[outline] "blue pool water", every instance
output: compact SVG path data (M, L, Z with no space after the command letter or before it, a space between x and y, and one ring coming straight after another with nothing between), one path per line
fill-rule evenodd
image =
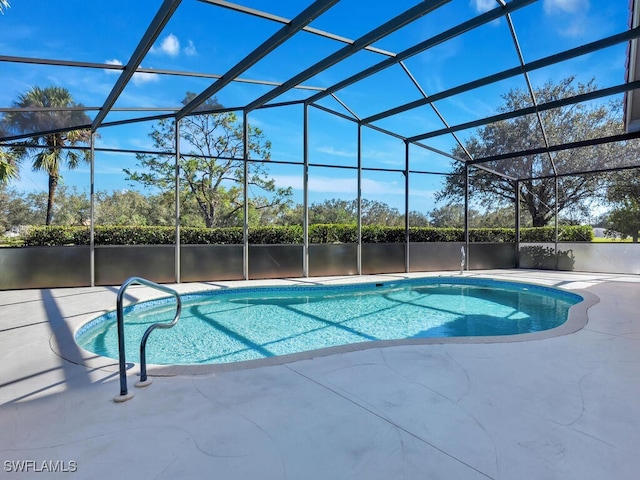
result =
M481 279L431 277L378 284L242 288L183 295L183 311L178 323L173 329L153 331L147 345L147 362L155 364L206 364L244 361L354 343L413 338L509 335L546 330L559 326L566 321L569 308L583 299L579 295L547 287ZM133 305L125 309L125 331L127 360L138 362L140 340L144 331L153 323L171 321L175 311L175 299L167 298ZM76 340L80 346L102 356L118 358L116 314L111 312L89 322L76 333Z

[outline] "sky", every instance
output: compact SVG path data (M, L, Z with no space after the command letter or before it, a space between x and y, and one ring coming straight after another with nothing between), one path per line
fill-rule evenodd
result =
M10 7L0 14L0 58L7 56L89 62L107 65L125 65L162 2L158 0L75 0L52 2L45 0L10 0ZM282 25L195 0L183 0L142 62L144 68L223 74L278 30ZM526 63L626 30L629 16L627 0L540 0L511 14ZM472 30L407 59L405 65L428 96L520 64L504 17ZM89 107L101 107L119 77L119 71L102 68L89 69L0 61L0 107L11 107L20 94L35 86L65 86L77 102ZM396 65L337 92L337 98L361 119L420 98L421 94L401 67ZM345 46L340 43L301 31L240 76L244 78L283 82ZM341 0L309 26L354 40L420 2L413 0ZM495 0L453 0L394 33L375 42L373 46L396 54L496 6ZM309 162L343 167L357 165L357 127L351 122L312 108L309 114ZM198 93L213 83L211 79L138 72L116 101L115 107L178 108L187 91ZM625 44L532 72L529 76L534 87L572 75L584 83L594 79L601 88L624 83ZM248 122L261 128L272 144L271 157L274 161L301 162L303 152L302 107L296 106L252 111ZM437 102L435 106L450 126L495 114L502 102L502 95L511 88L527 89L523 75ZM311 203L333 198L355 198L356 171L316 166L310 168L309 191ZM367 128L363 129L362 166L377 169L404 169L404 142ZM364 171L362 186L364 198L380 200L404 212L404 176L398 171ZM380 120L375 125L407 137L444 127L432 107L425 106ZM151 122L99 129L97 148L151 149ZM139 188L126 182L122 169L135 166L134 155L98 153L96 157L96 190ZM302 82L307 86L326 88L386 58L376 53L362 50L348 59ZM441 188L442 175L410 175L410 210L428 211L435 206L433 194ZM274 87L234 82L217 93L218 101L226 107L241 107ZM238 4L291 20L312 1L268 0L236 0ZM450 159L430 151L411 147L411 170L445 173L451 170ZM272 164L268 171L279 186L292 186L295 202L302 202L301 165ZM24 167L20 179L12 185L19 190L46 190L47 178ZM88 191L89 167L63 172L64 184ZM449 153L456 144L451 135L424 140L425 145ZM300 100L315 92L307 90L291 90L273 101ZM110 112L105 122L158 113ZM330 96L318 103L345 114L349 112ZM473 132L463 131L459 133L463 141Z

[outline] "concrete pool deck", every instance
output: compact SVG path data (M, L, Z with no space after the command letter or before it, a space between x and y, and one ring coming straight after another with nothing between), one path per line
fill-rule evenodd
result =
M55 477L105 478L336 479L635 479L640 477L640 276L523 270L469 271L466 276L482 276L556 286L600 300L587 310L588 324L574 333L526 341L491 343L454 343L393 346L360 350L248 369L200 374L156 377L151 387L134 389L139 367L129 370L129 387L135 398L121 405L112 401L119 390L118 375L113 365L85 366L63 359L56 351L69 358L75 327L115 307L117 287L0 291L0 474L10 479L53 469L59 472ZM208 287L273 283L269 282L224 282L174 285L180 293ZM350 281L371 281L408 276L398 274L346 278ZM143 286L128 290L135 299L148 299L153 295ZM293 279L283 283L344 281L340 279Z

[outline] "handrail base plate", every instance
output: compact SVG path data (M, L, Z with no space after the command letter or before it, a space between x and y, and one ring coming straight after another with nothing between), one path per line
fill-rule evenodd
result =
M114 402L118 403L122 403L127 401L133 398L134 394L130 392L129 393L122 395L118 395L113 398Z

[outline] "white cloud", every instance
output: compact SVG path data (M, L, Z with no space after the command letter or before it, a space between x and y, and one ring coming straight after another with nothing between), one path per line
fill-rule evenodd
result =
M581 37L587 31L588 27L588 22L583 18L577 18L568 23L565 28L560 29L559 32L562 36L567 37L574 38Z
M159 75L152 73L140 72L134 74L132 80L135 86L140 86L149 83L159 81ZM117 59L112 59L104 61L106 64L115 65L124 65L121 61ZM105 72L109 74L120 74L122 70L117 70L105 69Z
M398 154L388 150L383 149L375 149L365 148L362 153L362 157L364 162L374 161L378 163L383 164L402 167L404 164L404 153ZM357 150L341 149L337 149L331 146L323 146L316 148L316 151L334 157L350 159L357 159Z
M351 194L355 195L357 190L357 182L356 178L338 178L322 176L310 176L308 186L310 192L317 193L346 194ZM376 181L371 179L363 178L362 185L363 195L404 195L404 185L399 182L384 182ZM279 187L291 187L296 190L302 190L303 186L302 181L302 177L297 175L273 175L272 177Z
M589 0L544 0L543 6L545 13L549 14L562 13L569 13L573 14L577 13L586 12L589 8Z
M189 40L186 46L181 49L181 43L178 37L171 33L162 39L159 44L151 48L150 53L157 55L166 55L172 57L177 57L181 52L188 56L194 56L199 55L193 41Z
M546 15L556 17L562 26L557 30L561 35L567 37L579 37L583 35L593 26L591 21L588 16L590 5L589 0L544 0L543 8Z
M495 9L498 5L496 0L471 0L471 4L474 9L479 13L483 13L490 10Z
M355 178L351 179L345 178L337 178L318 176L310 176L308 186L310 192L335 193L355 193L357 188L357 182Z
M362 158L365 165L372 161L382 164L402 168L404 167L405 159L405 155L404 151L400 152L397 148L397 144L394 146L392 142L386 145L380 145L378 149L364 148L362 154Z
M109 59L111 60L106 60L105 63L109 65L115 65L122 66L123 64L120 60L116 59ZM122 70L110 69L105 69L105 72L109 74L120 74Z
M277 186L283 188L291 187L295 190L302 190L303 186L302 181L302 177L295 175L274 175L269 175L274 181Z
M177 56L180 52L180 43L178 38L173 34L169 34L161 41L159 47L152 47L151 53L158 54L164 54L173 57Z
M404 196L404 185L396 181L388 182L382 182L364 178L362 180L362 189L363 197L367 198L367 196L380 195L400 195Z
M97 167L95 170L95 174L106 175L114 175L123 176L123 167L110 167L104 166L106 167ZM81 167L74 170L77 173L83 173L90 174L90 169L85 167Z
M336 178L317 176L309 177L309 183L308 187L310 192L334 193L351 193L356 192L357 184L355 179ZM291 187L296 190L303 190L302 176L296 175L273 175L272 177L279 187Z
M132 80L135 86L140 86L149 83L159 82L159 75L154 73L139 72L134 74Z
M184 53L188 56L195 56L198 54L195 46L192 40L189 40L187 45L184 49Z
M477 13L481 14L487 12L496 8L500 6L497 0L471 0L470 5L474 8ZM497 26L501 24L500 17L490 22L490 26Z
M352 151L342 150L337 150L332 147L328 146L326 147L321 147L317 148L317 151L323 153L328 154L334 156L350 158L356 158L356 153Z

